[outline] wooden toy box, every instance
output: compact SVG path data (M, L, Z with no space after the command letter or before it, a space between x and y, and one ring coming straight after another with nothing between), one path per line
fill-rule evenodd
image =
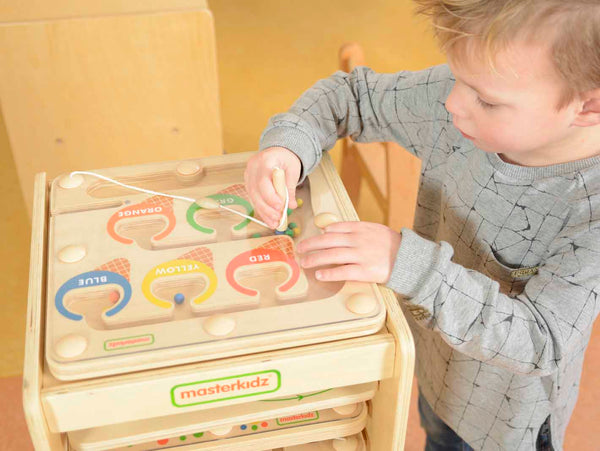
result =
M301 268L294 250L297 241L321 232L312 219L325 211L345 221L358 219L328 156L296 193L303 205L290 213L288 233L280 235L222 209L208 210L190 202L130 190L90 175L62 176L48 183L43 173L36 177L24 376L24 403L28 425L36 449L94 450L114 449L317 450L392 450L403 449L414 361L412 337L393 293L375 284L316 282L314 271ZM127 184L194 199L209 198L252 216L253 212L243 185L243 174L249 153L99 170L95 172Z

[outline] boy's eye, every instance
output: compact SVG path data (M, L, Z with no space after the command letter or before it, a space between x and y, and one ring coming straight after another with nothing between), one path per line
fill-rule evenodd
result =
M479 97L477 97L477 102L484 108L492 108L497 106L484 101Z

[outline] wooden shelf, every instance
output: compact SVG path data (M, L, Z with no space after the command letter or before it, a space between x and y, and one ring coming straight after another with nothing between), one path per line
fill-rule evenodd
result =
M143 419L195 410L204 410L223 405L234 405L256 400L287 396L337 387L381 380L393 376L394 339L390 333L382 332L374 335L330 343L314 345L207 362L78 382L66 382L42 389L42 402L52 431L61 432ZM191 390L216 384L235 383L255 377L269 379L263 391L237 396L221 395L208 397L207 402L199 395L191 395Z
M265 409L267 403L262 402L248 403L235 409L220 408L202 412L197 412L89 429L68 433L70 446L79 451L95 451L122 447L145 448L160 445L160 447L179 441L179 445L195 441L197 446L215 446L215 440L225 440L230 443L233 439L250 444L256 444L258 438L265 440L273 435L277 436L277 443L273 442L269 447L280 447L295 444L302 435L305 442L323 439L326 435L330 438L348 435L362 430L366 426L367 410L363 400L375 394L375 387L366 383L353 393L347 392L343 397L336 399L328 391L326 400L299 403L296 400L284 407ZM296 437L291 441L281 435L281 431L296 431ZM319 407L332 403L337 402L335 407L344 406L346 411ZM219 434L219 429L227 434Z
M326 409L346 403L354 396L361 400L371 399L364 425L369 440L368 449L372 451L401 450L404 443L414 361L414 349L411 335L394 294L385 288L378 288L385 311L385 326L378 332L368 335L348 337L340 336L334 341L303 343L287 349L254 349L246 354L204 361L182 362L160 368L128 369L122 373L74 381L57 380L50 372L44 358L46 325L45 310L47 275L48 186L44 173L36 178L33 226L24 383L24 403L27 421L36 450L68 450L68 435L83 448L85 443L103 448L111 437L123 444L133 438L137 442L166 433L176 435L199 427L212 428L265 418L274 418L299 411L296 401L288 400L283 404L260 406L305 393L302 409ZM248 438L235 437L236 443L213 443L213 449L256 450L300 445L308 440L331 440L334 436L355 433L347 429L338 430L318 431L308 437L305 432L278 432L274 441L248 443ZM334 198L346 219L353 220L356 216L330 161L326 158L323 176L332 183L331 195L313 203L317 211L328 211ZM333 388L321 397L308 395ZM195 443L177 449L198 449Z

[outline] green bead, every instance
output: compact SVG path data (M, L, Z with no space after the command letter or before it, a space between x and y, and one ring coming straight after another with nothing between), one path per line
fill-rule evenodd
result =
M286 229L285 234L293 238L294 237L294 233L293 230L287 230Z
M255 233L251 235L251 238L260 238L261 236L261 234L259 233Z
M292 214L291 213L294 211L290 208L287 209L287 214L288 216Z
M297 224L293 222L289 223L288 227L291 229L293 229L297 227Z
M197 438L199 438L203 436L203 432L198 432L200 433L194 433L193 436Z

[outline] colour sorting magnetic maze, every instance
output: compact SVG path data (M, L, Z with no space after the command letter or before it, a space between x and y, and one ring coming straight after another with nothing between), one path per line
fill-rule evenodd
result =
M307 451L362 451L366 450L362 435L359 431L364 428L367 418L366 404L362 402L333 408L308 411L255 421L224 425L205 430L192 429L188 432L180 433L175 436L158 438L148 441L132 442L126 446L111 448L117 451L124 450L142 451L168 449L178 446L189 445L195 445L202 449L210 449L211 444L217 442L222 449L235 449L239 447L243 439L267 440L277 433L280 438L282 432L293 432L298 435L303 429L314 430L315 426L336 425L337 429L346 432L335 438L301 445L293 445L275 449L272 451L298 451L302 450ZM91 445L85 442L86 432L76 432L71 434L70 443L76 451L94 451L100 448L98 443ZM244 449L249 449L247 443Z
M373 333L382 326L385 314L380 294L374 285L361 283L323 283L315 280L314 271L301 269L295 250L297 241L321 232L314 220L316 216L345 220L350 213L340 206L339 193L330 183L333 165L318 167L298 190L299 208L288 211L288 229L277 236L270 230L223 209L210 210L184 200L133 191L87 175L61 176L53 182L51 188L48 260L46 354L50 369L56 378L69 380L249 353L254 349L266 350ZM208 198L253 217L254 211L243 183L243 173L249 154L236 154L181 162L171 162L100 170L96 172L134 186L195 199Z

